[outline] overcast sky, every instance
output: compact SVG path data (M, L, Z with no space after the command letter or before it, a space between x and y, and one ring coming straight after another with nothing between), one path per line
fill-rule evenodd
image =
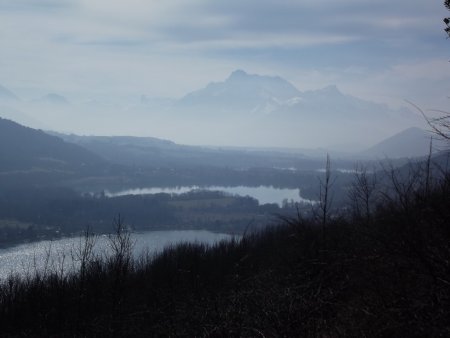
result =
M301 90L320 88L334 83L345 93L395 105L401 104L405 98L425 108L446 108L450 87L450 41L446 39L442 18L448 14L441 1L429 0L227 0L34 0L0 0L0 84L26 94L26 89L38 89L69 95L136 95L179 97L210 82L224 80L234 69L243 69L251 73L279 75L290 81Z

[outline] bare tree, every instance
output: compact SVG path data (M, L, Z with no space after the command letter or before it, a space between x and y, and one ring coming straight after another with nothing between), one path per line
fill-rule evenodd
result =
M423 109L418 106L410 101L406 100L409 104L413 106L417 111L421 113L428 125L431 129L431 132L438 136L441 139L449 141L450 139L450 113L442 110L429 110L430 113L433 113L434 117L431 117L426 114Z
M111 306L112 324L113 326L117 325L120 314L120 309L125 297L127 291L125 286L127 278L133 269L133 249L134 243L131 238L131 233L127 230L122 217L119 215L114 221L115 233L109 236L109 244L112 251L107 263L109 267L113 282L111 292Z
M425 175L423 166L409 161L408 166L404 166L395 168L390 161L386 166L382 165L385 178L385 187L380 193L385 203L392 203L401 207L407 215L411 210L411 208L414 204L413 202L418 193L424 186L424 181Z
M433 139L434 138L430 137L429 150L427 158L425 165L426 165L425 171L426 175L425 182L425 193L428 195L430 188L432 176L432 172L431 163L433 147Z
M80 277L82 281L84 281L89 265L93 262L94 258L94 248L98 238L92 231L89 227L84 231L83 237L80 239L78 247L76 248L75 252L72 252L72 262L79 262L80 266L79 265Z
M112 259L113 266L116 270L116 272L127 272L129 267L132 260L132 251L134 244L131 238L131 234L126 228L122 217L119 215L114 221L115 234L109 236L109 244L111 248L112 252L111 261Z
M369 221L371 213L372 213L373 205L376 204L376 196L375 196L377 184L377 177L375 172L369 173L368 174L367 167L361 165L357 165L355 169L354 181L352 183L349 194L350 200L352 201L353 211L356 216L361 218L362 217Z
M447 17L443 20L447 27L444 30L448 35L450 38L450 17ZM450 0L445 0L444 2L444 6L449 10L450 10Z
M323 180L319 178L319 201L318 208L319 206L320 216L321 221L323 228L327 224L332 203L331 189L334 183L331 176L331 163L329 154L327 154L325 170L325 176Z
M430 117L425 114L423 110L413 103L409 102L412 105L421 113L434 133L440 137L446 140L450 140L450 113L445 111L437 110L432 111L436 114L437 112L437 117ZM445 17L443 20L446 26L444 29L450 39L450 17ZM450 11L450 0L444 0L444 6Z

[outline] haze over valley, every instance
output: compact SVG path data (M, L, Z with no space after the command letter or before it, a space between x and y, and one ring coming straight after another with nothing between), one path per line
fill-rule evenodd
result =
M287 148L323 148L345 152L361 150L408 127L425 127L425 121L418 111L412 106L394 109L385 104L364 100L341 92L334 84L318 90L300 91L282 77L249 74L242 70L236 70L223 81L210 83L205 87L189 93L178 99L158 99L136 94L134 98L76 101L54 93L27 101L22 100L5 87L0 102L3 107L3 116L41 129L84 135L151 136L170 140L178 143L194 145Z
M0 337L448 337L450 332L450 153L449 66L450 0L355 1L351 0L317 1L263 0L253 1L45 0L0 0L0 303Z

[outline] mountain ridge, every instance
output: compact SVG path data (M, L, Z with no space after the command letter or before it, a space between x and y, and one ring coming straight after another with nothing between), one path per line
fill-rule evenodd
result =
M406 157L418 157L427 155L429 153L430 145L430 141L433 135L432 133L423 129L415 127L410 127L385 139L365 150L362 154L366 156L377 157L395 158Z
M64 170L71 171L81 167L92 167L103 164L105 161L93 153L79 146L64 141L60 138L53 136L47 134L41 130L26 127L7 119L0 118L0 158L9 160L0 162L0 171L29 170L43 169L48 170Z
M69 103L68 99L65 97L59 94L53 93L49 93L43 96L38 99L34 100L34 102L39 103L47 104L62 105L68 105Z
M10 106L33 117L39 124L25 123L50 130L63 131L67 133L98 135L118 135L122 134L140 136L154 135L160 138L169 139L181 144L222 146L311 148L326 147L331 144L356 144L359 151L407 127L424 125L423 118L405 108L399 110L393 109L386 105L358 98L341 91L335 84L316 90L300 91L290 82L279 76L273 76L250 74L242 70L236 70L219 82L213 82L178 99L152 99L144 95L133 99L122 97L103 99L99 101L94 97L91 103L70 100L70 104L43 104L39 102L21 102ZM6 117L13 118L13 114L8 113ZM335 150L347 151L346 147Z
M187 94L176 102L176 106L180 109L184 108L188 110L193 108L199 110L206 109L211 115L215 112L237 112L250 114L271 115L300 115L312 118L322 117L333 118L356 118L360 117L377 119L386 118L391 115L400 115L399 111L390 109L386 104L369 101L342 93L337 85L333 84L314 90L300 91L293 84L279 76L272 76L251 74L239 69L234 71L223 81L210 83L204 87ZM401 112L405 115L412 114L409 109L402 107Z
M301 94L292 84L280 77L263 76L254 74L249 74L241 70L236 70L230 74L228 78L221 82L211 82L205 87L187 94L176 102L178 107L186 106L201 106L221 105L230 107L234 109L239 108L240 111L252 111L255 106L267 101L283 101ZM216 107L216 110L221 110Z

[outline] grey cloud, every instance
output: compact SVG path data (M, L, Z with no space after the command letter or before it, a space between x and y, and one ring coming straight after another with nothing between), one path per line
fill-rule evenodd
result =
M67 84L69 78L86 81L81 87L125 86L130 77L129 67L135 67L134 78L139 78L139 91L146 91L156 72L162 72L154 87L157 91L164 82L169 93L175 85L171 81L179 84L178 94L201 83L220 78L234 68L245 68L249 71L291 74L306 69L320 73L320 86L328 78L328 74L352 67L359 67L375 72L386 70L404 62L437 58L448 58L448 43L440 26L442 17L448 14L441 2L418 0L245 0L212 1L208 0L171 0L166 2L141 0L114 1L100 0L0 0L0 36L6 48L1 49L0 77L29 82L27 76L34 77L36 83L59 80L61 85ZM104 73L116 79L97 85L97 81ZM338 77L340 81L356 78L346 73ZM215 77L203 73L207 66ZM86 71L83 77L79 77L80 71ZM360 78L368 77L365 70Z
M69 8L75 6L76 3L75 0L2 0L0 3L0 10L23 10L27 11L34 10L32 11L40 10L45 11L57 9Z
M224 2L203 2L194 6L187 6L183 11L187 17L192 19L171 22L162 28L168 37L178 40L191 40L209 38L215 34L219 38L252 32L260 34L262 39L266 33L275 34L314 33L341 35L347 34L360 35L369 38L403 38L405 33L402 29L407 29L409 34L423 35L423 26L432 19L429 6L420 0L395 2L389 1L319 1L315 2L303 1L276 1L262 0L257 3L250 1L231 0ZM203 16L221 16L229 18L223 25L210 27L206 35L203 27L198 27L196 19Z
M112 38L108 39L98 40L83 41L78 44L90 46L88 45L95 46L112 46L125 47L138 46L144 44L142 43L144 42L130 39L123 39Z
M61 35L53 39L54 42L64 44L70 44L82 46L92 46L105 47L109 46L114 47L127 47L140 46L144 44L144 41L136 39L130 38L108 37L99 38L91 39L80 39L70 36Z

